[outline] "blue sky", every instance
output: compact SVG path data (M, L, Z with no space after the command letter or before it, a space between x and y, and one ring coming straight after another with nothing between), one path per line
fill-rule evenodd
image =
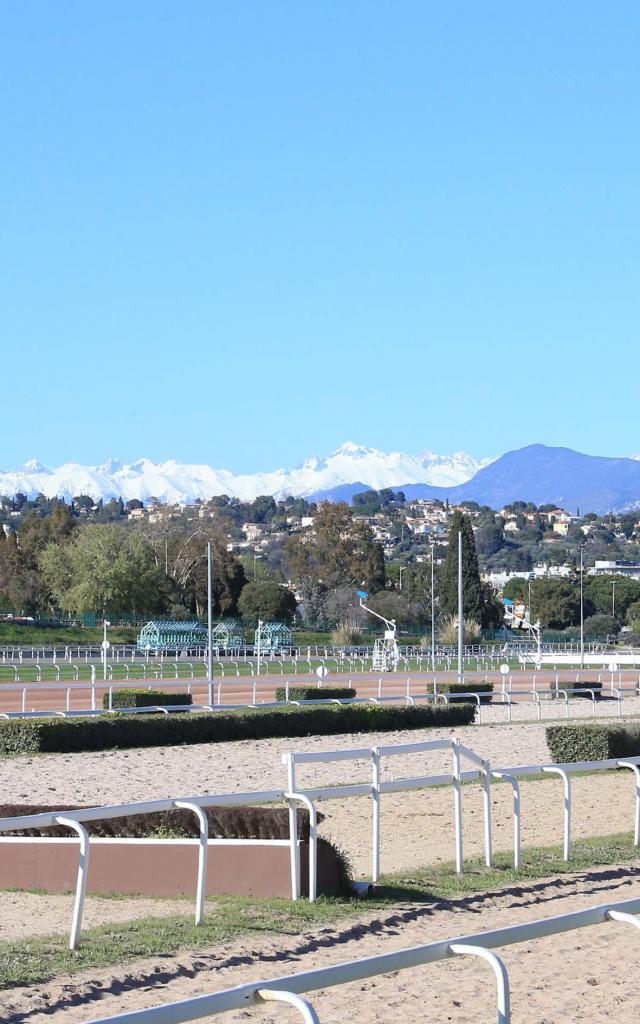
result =
M110 455L205 462L239 471L268 469L327 453L348 438L385 449L493 454L534 442L566 445L596 454L629 455L640 450L633 393L639 361L640 6L630 2L352 2L203 1L3 2L0 41L0 92L3 158L0 162L1 469L16 468L23 460L100 462Z

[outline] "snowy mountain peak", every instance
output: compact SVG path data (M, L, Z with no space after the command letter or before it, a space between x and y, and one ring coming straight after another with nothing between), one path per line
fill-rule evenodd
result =
M192 465L170 460L158 464L144 457L129 465L113 457L97 467L68 462L54 470L32 459L15 472L0 472L0 494L11 495L21 491L32 498L39 493L68 500L81 494L87 494L95 500L119 497L144 501L153 496L165 502L205 500L215 495L225 494L245 500L252 500L259 495L270 494L279 499L288 495L307 496L347 484L360 483L375 489L400 487L407 484L456 485L468 480L491 459L477 460L465 453L442 457L427 450L416 456L395 452L387 453L348 441L323 460L312 456L294 469L243 475L236 475L225 469L215 469L207 465Z

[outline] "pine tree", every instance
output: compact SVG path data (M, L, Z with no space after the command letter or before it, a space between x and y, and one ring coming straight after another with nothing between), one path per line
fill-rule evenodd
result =
M458 615L458 535L462 531L462 552L464 599L464 617L480 624L483 618L483 594L473 531L469 517L456 510L451 520L447 556L438 581L438 602L441 615Z

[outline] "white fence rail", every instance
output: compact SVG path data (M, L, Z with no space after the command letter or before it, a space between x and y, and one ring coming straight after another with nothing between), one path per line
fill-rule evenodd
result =
M598 925L616 923L640 929L640 899L615 903L607 903L582 910L487 931L462 935L452 938L278 978L258 981L217 992L154 1007L94 1020L91 1024L180 1024L227 1012L261 1006L266 1002L277 1001L293 1006L306 1024L320 1024L320 1018L311 1003L301 996L323 989L445 960L455 956L468 956L483 959L492 969L496 983L496 1024L511 1024L510 991L509 975L505 962L492 950Z
M454 789L454 835L456 870L463 872L463 816L462 783L476 781L482 783L485 860L488 867L492 862L491 780L500 779L511 785L513 792L513 825L514 867L520 866L521 805L518 779L540 773L557 774L563 781L563 854L566 862L571 856L572 775L581 772L604 771L625 768L634 772L635 788L634 843L640 845L640 756L600 761L521 766L493 769L488 760L454 739L329 751L291 752L282 757L287 773L287 787L278 790L181 797L111 806L51 811L0 820L0 834L35 828L46 828L62 825L75 832L79 840L79 858L75 900L69 948L76 948L81 930L91 845L90 837L85 827L86 822L122 817L132 814L150 814L178 808L193 811L199 825L199 850L195 918L196 924L202 923L204 913L208 849L208 830L205 809L210 807L284 802L289 810L289 830L291 891L293 900L300 898L301 886L296 806L300 803L308 809L310 821L309 844L309 900L317 898L317 800L370 796L372 803L372 830L371 859L373 885L381 878L381 799L386 794L451 784ZM299 787L296 769L302 764L333 763L362 760L370 762L371 782L309 788ZM410 754L420 754L437 750L450 750L452 757L452 772L444 774L412 776L385 781L381 778L384 759ZM463 758L475 765L471 770L462 771Z

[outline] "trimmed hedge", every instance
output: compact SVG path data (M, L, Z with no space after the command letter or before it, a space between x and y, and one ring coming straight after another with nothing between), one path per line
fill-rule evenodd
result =
M591 699L591 693L581 691L593 690L597 700L602 694L602 689L603 685L601 681L582 681L576 682L564 681L559 681L558 688L574 692L569 692L569 698L586 698ZM562 694L556 694L556 688L555 681L551 681L550 688L552 698L558 697L564 699Z
M640 755L640 725L630 724L622 726L610 724L589 724L573 723L566 725L548 726L546 730L546 740L552 758L555 763L602 760Z
M143 689L127 689L113 689L111 707L119 708L181 705L187 706L193 704L192 695L184 692L172 692ZM103 698L103 708L109 709L109 693L104 693Z
M107 715L90 718L14 719L0 721L0 756L46 752L68 752L222 742L239 740L404 730L469 725L475 720L475 705L465 704L450 706L378 706L368 705L325 705L215 713L152 715Z
M492 698L494 684L486 680L482 682L461 683L444 681L435 683L435 692L440 693L444 693L453 696L466 693L477 693L481 698L481 703L490 703Z
M261 808L240 805L204 808L208 821L210 838L273 839L289 839L288 807ZM183 808L149 814L137 814L86 822L85 827L91 836L113 838L146 838L164 832L176 837L199 837L199 825L194 814ZM55 811L74 811L89 805L45 805L5 804L0 806L0 818L15 817ZM69 829L61 824L49 827L15 830L2 835L37 837L69 837ZM298 807L298 835L305 841L309 839L309 817L307 809ZM318 814L319 823L325 817Z
M357 691L348 687L325 687L319 688L315 686L290 686L288 692L290 701L299 701L333 699L354 699L357 695ZM276 700L283 701L287 700L287 692L286 687L280 686L276 688L275 694Z

